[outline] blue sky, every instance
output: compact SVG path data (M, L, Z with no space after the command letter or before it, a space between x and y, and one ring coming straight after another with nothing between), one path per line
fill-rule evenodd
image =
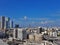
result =
M60 0L0 0L0 16L5 16L9 17L15 21L15 23L17 23L21 24L19 23L24 24L25 21L27 23L28 22L29 24L32 23L38 24L36 23L41 24L45 24L49 25L47 24L55 25L59 25L60 19Z

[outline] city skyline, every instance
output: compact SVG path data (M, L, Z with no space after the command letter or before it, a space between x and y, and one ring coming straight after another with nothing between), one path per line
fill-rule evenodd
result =
M60 24L60 0L0 0L0 16L5 16L9 17L16 23L21 24L25 24L23 23L28 24L26 23L31 24L38 24L36 25L40 24L41 26L41 24L46 25L44 24L49 25L50 24L51 25L60 26L59 22Z

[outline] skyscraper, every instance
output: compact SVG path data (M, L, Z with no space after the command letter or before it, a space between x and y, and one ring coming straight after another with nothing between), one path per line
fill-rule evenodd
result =
M15 28L19 28L19 24L15 24Z
M1 16L0 19L0 29L6 29L14 27L13 26L13 22L10 22L10 18L9 17Z
M10 18L9 17L5 17L5 29L10 28Z
M2 16L0 18L0 29L4 29L5 22L5 18L6 17Z
M13 28L13 21L10 20L10 28Z

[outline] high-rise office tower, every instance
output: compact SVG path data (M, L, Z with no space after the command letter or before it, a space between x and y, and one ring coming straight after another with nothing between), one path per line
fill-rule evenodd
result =
M10 28L13 28L13 21L10 20Z
M10 28L10 18L9 17L5 17L5 29Z
M19 24L15 24L15 28L19 28Z
M13 22L10 22L10 18L9 17L1 16L0 19L0 29L7 29L11 27L9 26L13 27Z
M0 29L4 29L5 23L5 18L6 17L2 16L0 18Z

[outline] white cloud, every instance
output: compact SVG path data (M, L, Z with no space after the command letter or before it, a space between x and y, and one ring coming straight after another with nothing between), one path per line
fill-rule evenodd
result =
M25 21L27 18L27 16L24 16Z

